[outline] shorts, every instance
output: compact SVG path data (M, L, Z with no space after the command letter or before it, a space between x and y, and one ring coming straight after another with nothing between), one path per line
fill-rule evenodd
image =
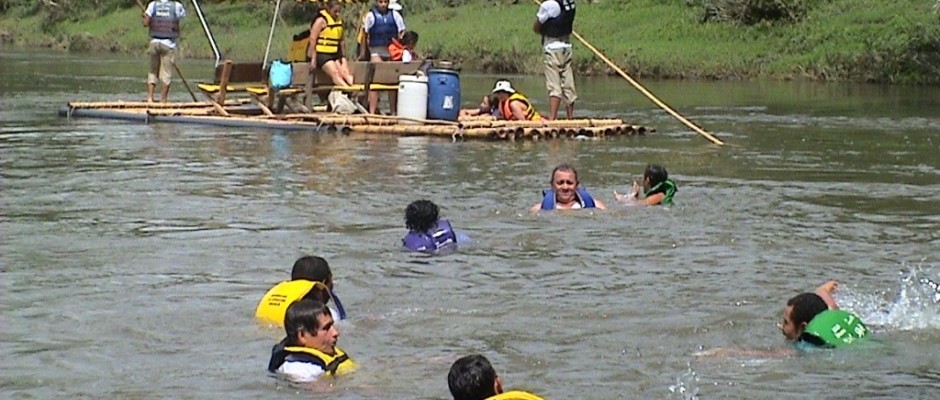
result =
M565 106L573 104L577 99L572 68L572 57L570 48L549 51L545 51L543 56L544 68L544 72L546 80L546 87L550 97L555 97L560 98Z
M342 55L338 53L326 54L321 53L317 53L316 60L316 66L319 70L326 62L340 60L342 57Z
M370 55L377 55L381 57L383 61L390 61L391 57L387 46L370 46L369 49Z
M150 69L147 80L148 84L155 84L159 81L166 85L170 85L175 57L176 49L169 47L162 43L151 41L148 48L148 53L150 56Z

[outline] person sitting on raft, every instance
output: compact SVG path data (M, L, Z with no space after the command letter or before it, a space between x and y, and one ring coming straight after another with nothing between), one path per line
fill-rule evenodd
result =
M483 355L476 354L463 357L454 362L448 374L448 386L454 400L542 400L542 398L530 393L522 391L514 391L504 392L501 380L488 360Z
M309 69L312 74L320 67L330 78L335 86L351 86L354 81L344 54L344 39L343 22L340 16L341 6L337 0L328 0L323 8L319 10L310 27L310 43L308 49L308 56L310 60Z
M269 372L279 374L294 382L313 382L324 374L334 376L351 372L356 368L356 364L343 350L336 346L339 332L326 305L316 300L305 299L294 303L288 307L284 318L286 337L279 343L273 347L268 367Z
M628 195L623 195L614 190L614 195L617 201L646 205L669 205L673 204L673 198L677 188L676 184L668 177L668 173L664 167L654 164L650 164L645 168L642 187L644 191L644 200L640 201L638 198L641 186L637 181L633 182L632 192Z
M403 246L408 250L416 252L437 253L456 250L458 239L448 220L439 218L439 207L429 200L417 200L408 205L405 211L405 223L409 231L402 240Z
M496 82L495 86L492 93L497 95L499 100L498 108L503 119L513 121L513 120L522 121L541 121L542 117L534 108L529 100L523 95L515 90L508 80L501 80Z
M418 58L414 50L418 40L419 36L415 31L404 31L400 39L396 38L392 38L392 41L388 48L391 61L399 61L408 63Z
M326 260L317 256L304 256L295 261L291 274L291 280L281 282L268 291L262 298L256 309L256 317L262 322L283 326L285 312L288 306L294 302L303 299L315 299L327 305L332 298L336 308L329 307L333 321L346 320L346 313L340 299L333 291L333 279L331 270Z
M531 209L532 213L540 210L573 209L591 208L606 209L606 205L600 199L595 199L590 195L588 191L579 185L577 172L571 165L565 164L560 164L553 170L550 181L551 189L543 191L543 198L541 202L534 205Z

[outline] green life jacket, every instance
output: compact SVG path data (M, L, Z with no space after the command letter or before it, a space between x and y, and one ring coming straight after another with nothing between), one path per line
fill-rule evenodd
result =
M650 190L646 192L644 196L648 197L651 195L659 193L663 193L665 196L661 202L661 204L666 205L671 205L673 202L673 197L676 191L677 191L677 187L674 182L670 179L666 179L652 187Z
M842 310L827 310L815 316L815 317L810 321L800 339L815 344L827 347L843 347L851 344L867 336L869 331L859 317L850 312Z

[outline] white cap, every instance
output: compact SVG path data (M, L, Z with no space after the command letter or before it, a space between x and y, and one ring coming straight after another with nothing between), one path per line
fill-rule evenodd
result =
M506 92L512 94L516 92L511 85L509 81L501 80L496 82L494 89L493 88L492 93L502 92Z
M398 0L389 0L389 2L388 9L397 11L401 11L403 9L402 5L398 3Z

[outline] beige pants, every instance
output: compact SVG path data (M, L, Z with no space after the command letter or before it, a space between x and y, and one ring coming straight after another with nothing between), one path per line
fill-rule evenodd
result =
M550 97L557 97L561 99L563 107L574 103L577 99L572 68L572 57L571 48L563 49L544 52L543 58L546 86Z
M173 64L175 61L175 56L176 50L158 42L151 42L148 48L148 53L150 56L150 71L148 75L148 84L157 84L158 78L165 86L171 83Z

